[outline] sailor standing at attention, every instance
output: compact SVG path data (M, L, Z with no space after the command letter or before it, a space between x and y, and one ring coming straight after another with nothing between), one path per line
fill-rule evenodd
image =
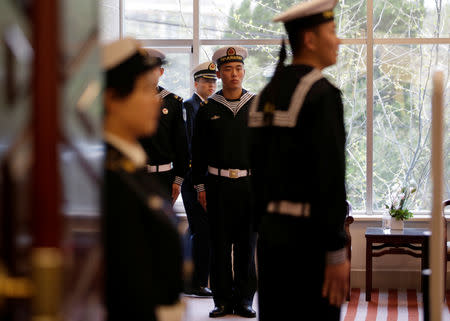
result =
M157 131L155 135L141 138L140 141L148 156L147 170L150 176L158 180L164 189L164 191L174 204L180 193L184 177L189 165L189 158L186 134L182 113L182 98L172 93L158 85L160 78L164 73L165 54L158 50L146 48L150 57L157 59L158 63L158 68L153 69L153 76L157 79L155 86L162 100L160 111L160 117Z
M237 46L219 48L212 56L218 67L217 75L222 81L223 89L210 97L199 110L195 121L192 145L192 155L193 179L197 189L199 201L207 212L210 228L212 252L210 277L215 307L210 313L210 317L220 317L233 313L245 317L253 318L257 314L252 308L253 297L256 290L256 278L254 257L256 234L254 230L251 187L251 172L249 156L249 146L248 109L254 96L241 87L245 74L244 61L247 56L247 49Z
M340 41L336 36L333 10L337 0L312 0L292 7L273 19L284 23L293 53L292 65L284 66L285 51L284 42L280 54L280 62L271 81L256 98L250 110L249 126L252 130L252 156L256 214L258 218L258 283L259 317L261 321L288 320L340 320L340 306L344 302L348 288L349 264L345 248L346 236L344 229L344 221L347 213L345 179L345 132L341 92L323 76L322 70L336 63Z
M192 260L194 265L193 277L187 282L184 293L187 294L202 297L208 297L212 296L212 292L208 287L208 282L210 266L210 238L208 218L202 206L197 199L197 194L192 181L192 170L190 166L182 185L181 192L185 210L189 225L188 234ZM195 91L191 98L183 102L183 113L185 120L189 151L192 160L192 141L194 122L196 116L202 102L204 102L216 91L217 83L216 66L213 61L201 63L192 70L192 76L194 79Z
M104 134L106 151L102 191L102 230L105 267L105 304L108 321L124 320L147 321L182 320L184 305L180 299L182 288L182 273L183 261L180 236L177 229L175 216L170 201L164 196L158 183L153 180L149 180L146 171L146 154L138 141L139 137L156 134L161 101L156 89L153 71L159 68L157 59L151 58L136 39L126 38L104 45L103 50L103 66L105 73L105 84L104 103L105 107L104 126Z

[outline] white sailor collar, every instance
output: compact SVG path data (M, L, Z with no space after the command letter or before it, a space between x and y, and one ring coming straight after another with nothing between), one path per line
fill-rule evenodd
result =
M232 111L235 116L241 108L250 100L256 95L254 94L249 92L244 89L243 88L242 93L242 94L239 100L231 101L228 100L223 96L222 91L220 91L216 93L209 97L209 99L211 99L223 105Z
M104 140L116 148L132 161L136 167L144 167L146 164L147 157L145 152L143 148L138 143L134 144L128 142L116 135L105 131L104 136Z

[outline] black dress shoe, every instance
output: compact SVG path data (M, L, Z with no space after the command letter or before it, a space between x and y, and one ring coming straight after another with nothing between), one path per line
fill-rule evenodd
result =
M212 291L207 287L201 287L194 289L192 292L193 295L201 297L212 297Z
M224 305L216 305L214 309L209 313L209 317L212 318L222 317L228 314L233 314L233 309Z
M205 298L208 297L212 297L212 291L207 287L198 287L196 288L190 288L185 290L184 293L185 294L191 296L197 297L201 297Z
M255 318L256 316L256 311L254 311L250 305L236 305L234 309L234 314L238 315L242 317L249 318Z

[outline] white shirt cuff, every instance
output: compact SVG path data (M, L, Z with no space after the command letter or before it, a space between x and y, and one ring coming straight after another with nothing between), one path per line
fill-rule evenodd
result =
M329 265L335 265L339 264L344 263L347 258L347 251L345 247L336 251L331 251L326 253L326 264Z

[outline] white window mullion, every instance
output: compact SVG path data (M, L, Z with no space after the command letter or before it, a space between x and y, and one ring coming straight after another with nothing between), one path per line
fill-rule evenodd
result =
M199 22L200 12L200 8L199 4L200 0L193 0L193 40L192 44L191 69L192 69L200 63L199 61L200 43L200 29ZM191 95L194 91L194 82L193 77L191 77L190 85L190 89Z
M373 54L374 50L373 45L374 45L373 34L373 0L367 0L367 57L366 55L367 63L366 62L367 70L367 82L366 84L367 88L366 101L367 105L366 109L367 115L367 126L366 131L367 135L366 159L366 208L367 214L373 214L373 100L373 81L374 83L373 74Z
M446 44L450 44L450 38L376 38L373 40L374 44L391 45L412 45L410 44L423 45Z
M121 39L123 38L124 24L124 6L123 4L124 0L119 0L119 38Z

